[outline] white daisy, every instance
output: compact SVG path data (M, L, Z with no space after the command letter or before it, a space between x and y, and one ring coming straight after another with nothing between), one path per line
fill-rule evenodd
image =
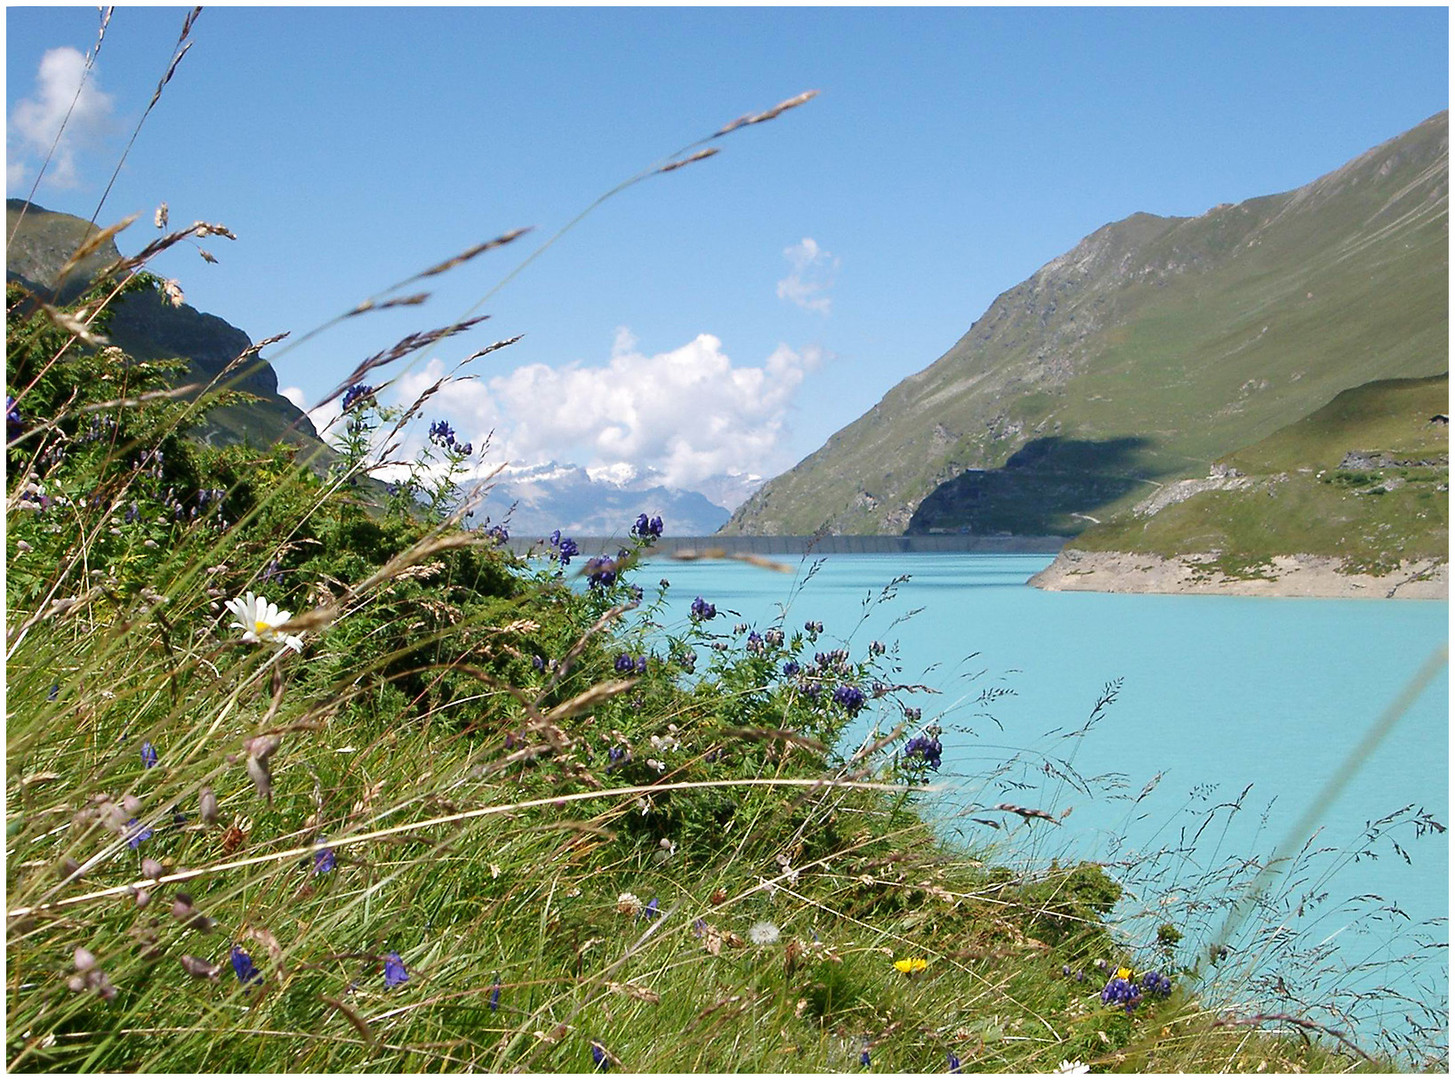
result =
M1070 1074L1077 1075L1090 1073L1090 1067L1079 1060L1073 1061L1063 1060L1055 1071L1058 1074Z
M265 598L250 591L242 597L229 600L226 605L227 609L235 618L229 627L243 630L242 641L247 642L277 644L301 653L302 645L301 636L280 634L277 628L288 622L292 617L292 612L281 610Z

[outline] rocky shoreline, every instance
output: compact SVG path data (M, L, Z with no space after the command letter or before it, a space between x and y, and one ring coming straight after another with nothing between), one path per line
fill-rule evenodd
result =
M1333 557L1306 555L1274 556L1267 578L1229 578L1210 566L1213 554L1169 559L1150 554L1063 549L1049 567L1030 578L1028 584L1049 591L1089 591L1114 593L1211 594L1243 596L1426 599L1449 599L1449 562L1427 558L1408 562L1389 575L1347 574L1340 571L1341 560Z

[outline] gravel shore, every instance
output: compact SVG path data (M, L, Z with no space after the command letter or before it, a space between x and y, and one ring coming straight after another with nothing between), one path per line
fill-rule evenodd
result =
M1387 576L1340 573L1341 560L1332 557L1300 555L1274 557L1268 578L1229 578L1204 565L1215 557L1210 555L1165 559L1157 555L1117 552L1091 552L1069 549L1063 550L1049 567L1029 579L1029 584L1050 591L1089 591L1123 593L1193 593L1250 596L1430 599L1449 599L1449 562L1431 559L1409 562Z

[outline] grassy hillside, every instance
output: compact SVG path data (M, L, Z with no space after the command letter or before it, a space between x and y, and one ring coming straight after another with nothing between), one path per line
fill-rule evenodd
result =
M1264 891L1263 852L1223 852L1216 829L1102 866L1047 859L1060 808L1023 805L1046 778L1127 800L1124 776L1082 777L1068 759L1020 752L941 763L940 729L907 703L896 649L821 625L732 626L702 599L689 619L662 625L666 580L634 586L632 561L569 563L567 539L534 561L511 556L498 533L466 530L397 498L379 513L297 465L290 450L217 449L182 437L183 404L145 396L169 375L162 365L65 349L68 333L13 304L6 326L10 382L46 368L7 419L6 1064L11 1071L235 1072L614 1071L1359 1071L1448 1065L1441 1016L1357 1049L1343 1032L1352 1014L1419 1013L1395 959L1382 989L1340 999L1340 965L1281 930L1290 909L1324 905L1329 865L1445 828L1410 807L1369 826L1357 849L1299 852L1280 888ZM953 774L969 814L954 845L923 814L926 784ZM1379 939L1381 960L1398 954L1384 909L1333 900L1324 917ZM376 430L376 402L360 394L348 414L361 438ZM1073 738L1086 737L1116 696L1109 687ZM140 404L116 401L120 374Z
M1142 213L1103 228L1002 296L942 359L893 388L881 402L789 472L766 484L724 527L728 533L892 533L940 530L1074 533L1129 506L1166 480L1205 473L1212 461L1275 431L1348 389L1374 379L1437 375L1448 367L1448 116L1443 113L1302 189L1215 208L1196 218L1161 218Z
M1235 572L1254 573L1273 555L1298 553L1339 557L1347 569L1385 574L1406 560L1447 557L1449 548L1448 423L1432 419L1448 410L1448 375L1424 379L1375 381L1339 394L1323 408L1216 463L1226 489L1194 491L1203 481L1184 484L1188 496L1171 502L1180 493L1169 491L1161 508L1146 504L1113 522L1088 528L1073 544L1083 549L1145 552L1167 556L1220 552L1219 566Z

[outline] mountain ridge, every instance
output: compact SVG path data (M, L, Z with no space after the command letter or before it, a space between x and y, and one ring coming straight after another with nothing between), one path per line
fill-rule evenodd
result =
M112 302L113 314L109 332L112 343L137 360L184 358L190 362L189 380L208 383L254 344L247 333L218 316L198 310L183 302L173 305L153 290L120 296ZM72 253L100 230L83 219L18 199L7 199L7 234L15 235L7 251L6 276L40 296L68 304L83 292L100 270L122 257L113 237L105 239L62 280L58 279ZM259 402L216 406L202 419L198 434L205 441L221 445L247 442L264 447L281 440L308 451L321 451L320 461L332 460L332 452L323 444L306 413L278 393L278 378L271 364L260 357L230 377L229 387L258 396Z
M943 356L890 389L878 403L786 473L769 481L733 515L724 533L893 533L945 530L1077 534L1088 521L1125 509L1146 486L1202 471L1217 457L1255 441L1370 378L1436 375L1448 366L1448 112L1443 112L1299 188L1213 208L1196 217L1162 217L1142 212L1103 226L999 296ZM1006 465L1036 441L1034 469ZM959 482L930 507L938 516L915 515L937 489Z

